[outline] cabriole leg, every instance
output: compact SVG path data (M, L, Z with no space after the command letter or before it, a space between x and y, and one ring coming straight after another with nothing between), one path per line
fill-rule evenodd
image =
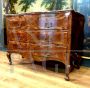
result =
M66 65L65 72L65 80L69 81L70 80L69 76L70 70L70 65Z
M7 53L8 61L9 59L9 64L12 65L11 53Z

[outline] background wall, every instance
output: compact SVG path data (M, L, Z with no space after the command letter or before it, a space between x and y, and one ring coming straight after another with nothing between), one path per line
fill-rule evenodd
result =
M4 45L4 34L3 25L2 12L2 6L3 2L2 1L4 0L0 0L0 49L3 49Z
M90 0L73 0L73 8L74 10L79 12L85 16L85 20L84 33L84 37L83 50L84 50L86 51L82 54L85 56L86 56L90 57Z

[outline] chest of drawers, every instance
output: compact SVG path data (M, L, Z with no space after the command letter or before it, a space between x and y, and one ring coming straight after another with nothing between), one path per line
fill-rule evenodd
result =
M79 54L77 51L82 49L83 37L84 18L84 16L72 10L64 10L66 11L62 11L44 12L36 12L20 14L12 14L6 15L6 19L7 35L7 47L10 64L12 64L12 59L11 61L10 54L13 53L18 53L22 55L24 61L28 61L28 63L31 59L35 61L55 60L62 62L66 67L65 71L66 75L66 79L69 80L69 72L71 67L74 67L74 65L80 66L79 65L80 58L77 57L80 55L80 51ZM77 63L79 64L74 64Z

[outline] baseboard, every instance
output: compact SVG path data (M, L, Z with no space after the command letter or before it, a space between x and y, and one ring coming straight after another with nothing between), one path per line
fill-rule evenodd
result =
M83 66L90 67L90 57L82 56L83 60L81 65Z
M2 51L6 51L8 49L4 47L5 48L0 49Z
M84 56L81 57L84 59L89 59L90 61L90 57Z

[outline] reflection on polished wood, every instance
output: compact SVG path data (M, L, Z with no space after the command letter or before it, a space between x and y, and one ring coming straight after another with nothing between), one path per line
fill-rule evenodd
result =
M6 52L4 52L0 51L0 88L89 88L90 86L90 68L85 67L81 66L80 70L75 69L70 75L70 77L71 81L66 81L63 79L64 75L61 71L61 73L55 72L45 69L41 66L37 65L27 64L24 65L19 63L21 62L19 61L21 57L17 55L17 56L15 55L14 61L14 65L10 65L8 64L8 60L6 54Z

